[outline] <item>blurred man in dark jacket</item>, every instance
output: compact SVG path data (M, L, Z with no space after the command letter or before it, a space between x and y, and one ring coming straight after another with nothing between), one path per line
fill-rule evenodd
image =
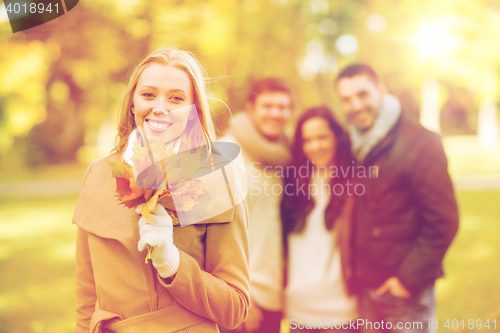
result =
M388 94L372 68L368 65L356 64L344 69L337 77L336 86L344 111L348 119L352 154L356 161L355 184L355 205L352 216L352 234L349 265L345 273L349 281L349 287L359 298L360 329L364 332L429 332L429 321L434 315L434 281L443 275L442 260L458 229L458 211L451 180L447 170L447 162L439 136L425 129L419 124L408 119L401 111L399 100Z

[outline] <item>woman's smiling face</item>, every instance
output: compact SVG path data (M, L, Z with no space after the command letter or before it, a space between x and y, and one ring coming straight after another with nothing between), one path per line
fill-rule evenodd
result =
M304 122L302 126L303 152L307 159L317 167L324 166L330 166L334 161L336 150L336 146L337 142L335 134L325 119L321 117L313 117Z
M139 131L144 124L145 137L152 141L162 140L165 144L179 137L185 130L188 120L192 118L196 115L196 110L193 104L193 98L191 81L186 73L181 69L168 65L153 63L144 69L139 78L133 97L134 118Z

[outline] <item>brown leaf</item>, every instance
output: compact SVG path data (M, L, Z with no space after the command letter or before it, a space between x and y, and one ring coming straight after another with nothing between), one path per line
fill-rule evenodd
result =
M130 186L130 192L119 199L123 201L130 200L132 200L141 196L144 196L146 190L138 186L137 185L134 180L132 176L129 180Z
M146 201L148 201L154 194L156 190L152 189L146 189L145 192L144 196Z
M175 207L173 199L171 193L169 192L168 194L164 194L158 198L158 203L161 204L168 210L174 211L175 209Z
M169 215L171 216L174 227L176 225L180 225L180 221L179 221L178 217L173 214L172 213L171 215L169 210Z

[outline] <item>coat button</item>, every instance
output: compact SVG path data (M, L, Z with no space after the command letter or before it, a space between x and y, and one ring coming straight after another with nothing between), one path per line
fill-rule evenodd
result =
M376 236L380 235L380 228L376 227L378 228L374 228L373 231L372 230L374 236Z

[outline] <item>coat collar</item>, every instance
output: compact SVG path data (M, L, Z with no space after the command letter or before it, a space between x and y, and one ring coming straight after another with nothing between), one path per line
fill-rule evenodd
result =
M117 153L93 162L89 167L88 173L78 200L73 217L73 223L85 230L100 237L117 240L124 244L127 248L136 248L139 238L138 222L139 216L134 209L120 205L116 196L116 184L115 180L112 176L108 161L115 162L119 161L120 157Z
M385 137L370 151L364 160L362 164L365 165L369 165L373 163L377 158L381 154L388 149L393 145L396 139L397 133L402 122L404 117L402 114L395 125Z

